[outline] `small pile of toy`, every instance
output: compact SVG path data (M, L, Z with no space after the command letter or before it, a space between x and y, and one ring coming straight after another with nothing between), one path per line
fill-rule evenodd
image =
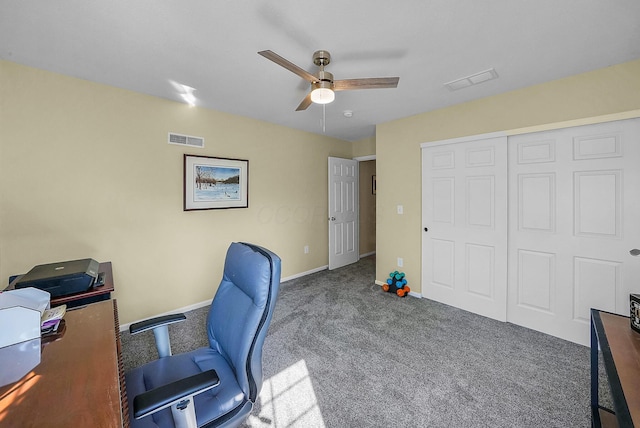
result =
M405 273L403 272L394 271L389 274L389 277L386 282L382 287L383 291L387 292L391 292L396 294L401 297L406 296L410 292L410 288L407 285L407 280L405 277Z

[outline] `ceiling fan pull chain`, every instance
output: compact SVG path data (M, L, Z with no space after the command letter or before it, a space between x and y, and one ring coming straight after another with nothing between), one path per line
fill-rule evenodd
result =
M323 109L323 133L326 133L326 104L324 104L322 105Z

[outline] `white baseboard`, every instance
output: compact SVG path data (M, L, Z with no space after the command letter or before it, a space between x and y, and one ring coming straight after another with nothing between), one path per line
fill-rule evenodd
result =
M328 269L328 265L327 265L297 274L283 278L281 278L281 283L286 282L291 280L309 275L315 273Z
M363 258L366 257L373 255L377 254L376 253L376 251L372 251L372 252L365 253L360 255L359 258Z

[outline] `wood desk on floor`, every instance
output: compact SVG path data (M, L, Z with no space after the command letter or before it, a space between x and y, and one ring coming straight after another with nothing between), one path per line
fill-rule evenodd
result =
M631 329L629 317L591 309L591 402L593 427L640 427L640 334ZM610 386L614 409L605 409L599 404L598 377L598 348L600 348L608 382Z
M40 364L16 383L0 387L0 426L15 427L101 427L110 428L130 425L121 353L117 307L115 300L107 300L69 311L65 315L66 328L63 336L56 341L43 345Z

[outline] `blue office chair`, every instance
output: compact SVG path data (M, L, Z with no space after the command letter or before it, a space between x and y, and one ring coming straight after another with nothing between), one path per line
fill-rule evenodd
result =
M264 341L272 316L279 288L281 269L281 261L279 257L267 249L247 243L232 243L227 252L222 280L210 307L207 323L209 347L177 355L171 355L167 325L186 319L183 314L171 315L132 324L129 331L133 334L153 329L160 358L126 373L125 377L132 427L237 427L248 417L262 385L262 350Z

